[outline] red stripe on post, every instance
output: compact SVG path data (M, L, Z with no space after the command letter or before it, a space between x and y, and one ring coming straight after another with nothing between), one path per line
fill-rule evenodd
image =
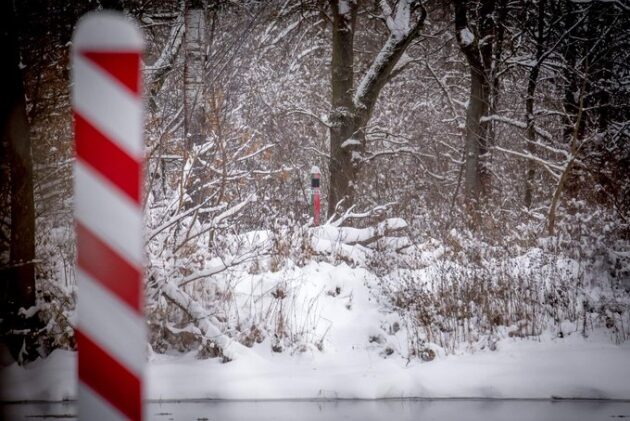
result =
M78 24L72 41L73 85L72 95L75 124L76 154L75 175L86 178L74 184L81 187L76 199L77 266L95 282L108 291L107 301L118 308L119 303L128 307L134 312L134 319L127 317L130 329L116 329L110 311L92 300L98 300L100 294L78 291L79 328L76 332L78 348L78 372L80 384L95 395L81 397L79 418L83 421L105 418L141 420L143 413L142 396L145 349L143 340L136 338L133 344L126 344L130 339L119 332L140 332L145 340L145 326L137 323L143 319L143 264L136 259L141 255L141 232L134 232L138 237L123 244L115 242L113 236L125 235L125 221L137 228L135 224L141 213L143 155L142 114L141 57L144 42L139 28L123 14L105 11L87 14ZM82 188L88 182L113 194L114 211L110 211L102 199L99 209L89 205L97 193ZM120 226L115 234L107 231ZM102 405L111 407L112 411L103 410ZM87 166L91 169L88 174L83 171ZM129 199L121 205L122 196Z
M319 188L317 188L314 193L313 203L314 223L315 226L319 226L320 222L320 195Z
M123 85L136 95L140 94L140 79L139 75L140 65L140 54L137 52L119 52L97 51L83 51L81 54L90 60L116 79Z
M76 153L79 158L110 181L137 204L141 202L141 164L122 149L75 111L74 114L76 146Z
M78 266L107 289L141 315L143 314L142 272L118 254L82 224L77 223L76 227L77 239L77 256Z
M77 329L75 333L78 350L78 365L79 377L84 384L89 387L108 402L115 408L131 420L142 420L142 393L141 380L103 350L87 336Z

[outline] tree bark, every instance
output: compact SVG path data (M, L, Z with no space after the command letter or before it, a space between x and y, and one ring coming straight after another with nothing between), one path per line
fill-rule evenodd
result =
M329 217L334 214L338 204L343 208L349 207L354 201L354 189L353 182L355 181L357 168L352 159L354 148L344 147L344 142L353 137L355 130L354 120L355 120L353 100L354 63L354 31L357 9L356 3L348 2L349 10L341 11L339 1L335 0L331 2L333 18L332 35L331 86L332 92L331 101L332 109L330 117L330 142L331 156L329 162L329 172L330 176L328 200L328 213Z
M331 80L332 90L330 124L330 141L331 157L329 163L329 171L330 177L328 199L328 216L345 211L355 204L355 189L358 181L357 177L363 163L362 158L367 147L365 135L365 129L370 119L376 102L383 87L390 79L393 71L400 58L412 41L418 34L426 17L426 10L417 2L399 2L396 6L396 16L401 8L406 6L409 18L407 30L397 30L388 24L390 35L354 91L354 52L353 48L355 24L358 6L358 2L349 1L344 3L342 11L340 0L333 0L331 3L333 16L332 41ZM417 7L421 10L418 18L411 17ZM388 2L384 0L380 5L389 9Z
M189 7L185 13L185 73L184 77L185 103L186 134L189 147L200 143L205 119L205 93L203 76L205 64L205 12L200 0L192 0Z
M22 308L27 309L35 305L36 298L34 261L35 255L35 218L33 192L33 167L30 136L26 111L25 93L20 68L20 61L16 22L11 0L3 0L1 14L4 18L1 31L2 43L7 50L7 71L0 95L1 100L0 119L3 140L8 146L11 188L10 258L8 276L3 276L5 298L2 312L9 329L27 331L35 325L35 317L24 319L18 315L18 310ZM19 334L8 334L10 351L17 360L25 338Z
M205 37L206 27L205 10L201 0L188 0L187 9L185 13L185 32L184 36L185 52L184 79L184 125L186 152L192 155L193 160L191 174L187 188L189 194L192 199L191 207L203 201L203 183L204 176L201 162L196 155L195 148L205 143L206 125L206 111L205 106L206 96L204 76L205 63L206 59L205 52L206 42Z
M456 37L461 50L465 56L469 65L471 81L469 102L466 112L465 139L465 170L464 185L467 207L475 225L478 223L478 212L482 197L488 191L490 183L490 173L487 162L488 147L487 138L487 124L481 121L482 117L487 113L490 102L491 84L492 41L488 38L492 36L495 26L493 15L495 7L494 0L481 0L476 17L477 29L473 32L468 25L469 3L465 0L454 0Z
M526 102L527 144L527 151L532 157L535 153L535 149L534 145L536 137L534 118L534 98L537 87L538 77L542 63L544 40L545 12L545 6L546 0L539 0L536 41L536 51L535 62L529 74L528 81ZM534 186L535 168L535 164L532 160L528 160L527 163L525 192L524 197L524 201L526 208L530 208L532 204L532 199Z

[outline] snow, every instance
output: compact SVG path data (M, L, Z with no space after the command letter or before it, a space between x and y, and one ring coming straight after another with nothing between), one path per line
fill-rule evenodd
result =
M460 37L460 43L465 47L469 46L470 45L474 42L475 38L474 34L466 27L466 28L461 29L459 33Z
M13 364L0 370L0 400L9 401L37 400L48 401L58 401L76 399L76 353L63 350L56 350L44 360L35 361L27 367L23 368Z
M340 0L339 3L339 14L342 15L346 15L350 13L351 9L350 4L349 6L348 0Z
M341 148L346 148L350 146L357 146L361 145L361 141L357 139L353 138L350 138L346 140L341 144Z
M356 108L363 108L366 106L363 102L370 86L372 85L379 74L394 54L394 50L398 40L395 36L391 35L390 36L382 48L364 76L362 78L353 97L353 101Z
M350 335L336 351L319 355L308 353L297 358L281 355L267 355L263 358L244 358L236 362L222 364L215 360L198 360L191 356L176 357L156 355L149 365L147 378L148 398L154 400L183 399L305 399L328 398L366 399L412 397L435 398L504 398L543 399L556 398L605 399L628 399L630 395L630 347L590 341L579 338L572 340L551 340L541 343L510 339L499 342L499 351L486 351L473 354L451 356L427 363L412 363L406 367L406 361L398 359L382 359L366 350L354 352L338 352L353 344L359 346L363 341L355 332L364 332L365 323L354 328L346 325L335 338L340 339L344 333ZM57 350L47 360L38 362L25 369L12 365L1 373L10 386L3 389L1 399L10 401L33 400L64 400L76 398L76 353Z
M398 316L384 312L371 291L379 280L364 268L320 262L311 262L302 267L290 264L279 272L254 275L236 285L235 295L249 294L257 281L266 282L260 289L283 281L294 297L291 302L284 302L288 320L311 338L304 346L279 353L272 352L268 338L250 348L235 343L227 349L233 361L224 364L218 359L198 360L195 353L168 355L150 353L146 377L147 398L154 400L183 399L367 399L413 397L432 398L575 398L630 399L630 343L614 345L604 332L592 332L587 339L576 333L561 339L545 333L537 341L509 338L499 339L494 352L487 349L470 353L462 352L446 356L436 347L437 358L429 363L404 357L407 339L404 329L393 332L383 328L397 321ZM76 398L76 353L57 349L47 358L23 368L13 364L0 371L5 387L0 388L0 399L12 401L31 400L64 400ZM189 303L183 303L200 318L211 318L204 310ZM216 334L212 324L207 323L208 335ZM394 351L387 355L382 351L387 347ZM318 347L307 345L318 341Z
M377 236L381 236L387 231L404 229L407 225L403 219L399 218L389 218L381 223L376 227L365 228L341 227L335 227L331 225L325 225L316 229L314 233L314 237L331 241L339 241L348 244L359 243L367 241Z
M174 56L181 46L184 34L183 28L184 20L183 14L179 14L176 20L176 24L172 27L167 41L165 47L156 61L151 65L144 68L149 74L149 78L153 77L155 72L168 66L170 61L172 60Z
M410 2L406 1L407 0L397 2L395 11L393 13L387 0L381 0L380 5L383 12L383 16L385 17L386 24L392 36L399 40L407 36L410 30L410 18L411 14L410 7Z

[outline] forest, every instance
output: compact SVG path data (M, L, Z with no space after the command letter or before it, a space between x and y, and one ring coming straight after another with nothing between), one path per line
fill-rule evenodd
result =
M116 9L137 22L146 40L142 67L145 116L145 176L142 196L146 259L144 289L149 357L187 355L234 365L249 352L297 358L301 355L340 353L345 323L360 325L351 341L379 358L424 363L454 354L496 349L506 339L563 340L572 335L619 345L630 339L630 4L625 0L110 0L5 2L0 13L5 60L1 92L0 197L0 335L4 360L27 365L58 350L75 351L77 285L73 183L75 157L70 52L75 24L89 10ZM313 217L311 172L321 172L321 214Z

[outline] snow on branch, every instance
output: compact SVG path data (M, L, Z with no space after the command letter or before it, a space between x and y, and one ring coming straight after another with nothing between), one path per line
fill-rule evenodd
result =
M182 43L184 31L184 15L180 13L172 27L166 42L165 46L157 60L151 66L145 66L145 71L148 72L148 77L152 79L156 78L159 71L164 69L170 66Z
M366 246L381 238L387 234L407 228L407 224L402 218L389 218L375 226L366 228L338 227L329 224L318 228L315 236L321 239L325 239L331 241L339 241L348 245L354 245L358 244Z
M484 116L479 120L482 122L488 122L492 121L495 122L499 122L507 124L523 129L527 129L527 123L514 119L505 116L497 115L491 115L489 116ZM548 140L552 141L553 137L550 133L539 127L535 126L535 130L538 135Z
M183 212L176 215L156 228L150 233L148 237L148 241L149 241L156 237L160 233L171 226L177 223L186 217L191 215L207 204L207 200Z
M242 211L248 204L256 199L256 194L252 194L241 202L237 204L232 206L220 214L214 217L210 223L204 228L193 234L187 235L175 248L176 251L180 249L183 245L196 238L214 229L222 222L226 219L235 215Z
M340 15L349 16L352 10L352 5L351 7L350 2L354 4L356 0L340 0L338 5L339 9L339 13Z
M286 115L291 115L295 114L307 116L311 118L315 121L319 123L328 128L332 127L332 126L327 116L319 116L312 112L305 109L298 107L294 107L296 108L285 110Z
M625 11L630 11L630 5L627 1L623 0L571 0L573 3L580 4L606 3L615 5L616 6Z
M255 194L251 194L251 195L241 202L231 207L225 211L213 218L212 225L217 225L224 220L240 212L244 208L251 202L255 200L256 196Z
M394 12L392 10L387 0L381 0L380 4L386 24L391 34L395 37L402 38L407 36L410 31L410 18L411 14L410 7L412 2L405 0L398 1Z
M184 2L182 2L182 7L172 27L164 47L159 57L152 65L143 67L146 74L146 84L154 97L161 88L168 74L173 67L178 53L182 45L185 30L184 26Z
M238 256L232 256L223 258L221 257L216 257L212 259L206 264L206 268L202 271L196 272L187 276L179 281L178 282L179 287L182 287L188 284L201 279L208 278L223 272L230 268L238 266L243 263L250 261L254 258L264 253L268 252L268 250L258 250L256 247Z
M550 161L545 160L532 154L528 152L520 152L507 149L497 146L495 146L494 149L501 152L511 155L520 157L542 165L543 167L554 179L559 180L560 178L560 174L556 173L554 169L561 172L565 170L566 166L556 164Z
M194 324L200 331L203 337L205 343L210 342L217 345L221 350L224 357L230 360L234 360L243 355L250 354L249 350L244 346L225 335L221 331L218 327L219 323L216 318L207 313L203 306L180 288L172 281L167 281L162 289L163 296L182 310L191 318Z
M472 45L475 40L475 37L468 27L465 27L459 31L458 36L459 41L462 46L467 47L471 45Z
M397 155L403 154L410 155L416 157L422 157L432 159L436 157L430 154L422 153L412 147L397 147L399 148L385 149L372 152L368 155L364 155L362 158L364 162L371 161L381 157Z
M352 206L343 213L340 217L335 220L334 216L326 222L327 224L332 226L337 227L341 226L346 220L351 219L357 219L366 218L385 211L392 206L396 204L396 202L390 202L385 204L376 206L364 212L358 213L354 212L355 205Z
M387 0L382 0L380 4L390 35L359 84L352 101L357 109L371 109L381 89L412 39L416 37L426 17L426 10L414 0L399 0L393 13ZM412 8L415 4L419 6L421 12L419 17L412 22Z

